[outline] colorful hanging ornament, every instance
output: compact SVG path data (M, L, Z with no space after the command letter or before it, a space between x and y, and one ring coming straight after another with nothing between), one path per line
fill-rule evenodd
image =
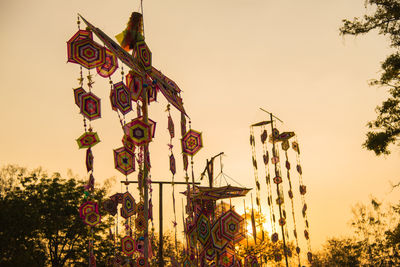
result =
M101 116L101 100L97 96L90 92L81 95L80 98L81 102L80 109L81 114L90 120L94 120L100 118Z
M116 56L108 49L105 49L105 62L103 65L99 66L96 67L97 72L101 77L106 78L110 77L117 69L118 67L118 60Z
M124 135L122 141L124 148L133 155L134 155L135 151L136 148L134 143L130 137L125 134Z
M172 153L169 158L169 160L170 170L173 175L175 175L176 171L176 167L174 155Z
M128 123L124 126L124 128L125 134L129 136L132 140L136 146L141 146L148 143L152 140L151 125L138 118L137 118Z
M143 87L143 77L137 74L133 71L131 71L127 74L126 79L126 83L130 93L132 101L136 102L140 97L142 93Z
M110 215L115 216L117 212L117 203L114 201L110 199L108 199L103 202L103 209L109 213Z
M228 243L228 241L227 240L223 238L221 231L221 220L219 219L217 219L214 223L213 227L211 229L211 234L212 242L215 248L219 250L223 250Z
M128 191L123 194L122 207L122 208L127 216L129 217L135 214L136 214L136 205L135 200L131 194Z
M233 267L235 263L235 252L230 249L226 249L221 253L220 257L219 266L224 267Z
M131 256L132 256L135 251L135 246L134 239L130 236L125 236L125 237L121 239L121 244L122 252L126 254L124 255Z
M113 91L114 101L115 105L122 114L125 115L132 110L131 94L130 93L128 89L123 82L119 82L115 84L114 85L114 93Z
M91 147L89 147L86 152L86 164L87 172L92 171L93 169L93 158L94 160L93 154L91 150Z
M194 130L190 129L183 137L181 141L182 143L182 152L185 154L192 156L196 154L203 146L202 138L201 133Z
M135 171L135 159L133 155L127 150L126 151L125 147L120 147L122 148L115 149L114 152L114 160L115 168L119 171L125 175L127 175Z
M142 66L145 71L147 72L152 70L152 54L150 50L144 40L136 43L136 49L137 57L139 62Z
M92 40L93 39L91 31L82 30L78 30L67 42L67 48L68 58L68 62L74 63L78 63L77 61L73 59L73 54L74 52L72 47L73 43L79 40L86 39L88 39L87 38Z
M229 241L234 241L232 242L237 243L240 241L244 238L244 222L243 224L244 219L232 209L230 209L230 210L221 216L221 233L222 237L223 237Z
M74 93L74 97L75 103L79 108L81 108L82 98L81 100L82 95L87 93L82 87L78 87L78 88L73 89Z
M71 58L73 63L77 63L86 68L86 69L90 69L95 68L104 64L105 62L105 48L101 46L90 38L86 38L72 42L71 47Z
M205 214L200 214L200 215L197 220L196 225L197 223L197 240L204 246L209 242L211 233L210 234L211 231L210 222L208 218Z
M79 212L80 216L82 219L85 218L86 215L93 212L98 213L99 213L98 207L97 203L91 201L87 201L81 205L79 209Z
M88 225L92 227L93 227L100 223L101 222L101 218L100 214L99 214L95 212L91 212L86 214L85 215L83 222Z

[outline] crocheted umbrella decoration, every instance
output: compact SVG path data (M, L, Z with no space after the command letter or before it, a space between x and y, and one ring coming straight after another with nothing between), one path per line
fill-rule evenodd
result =
M120 110L122 114L126 114L132 110L131 94L130 93L128 89L123 82L119 82L113 85L114 89L113 93L115 106Z
M100 214L99 214L95 212L89 212L91 213L87 213L84 218L84 223L92 227L93 227L101 222L101 218Z
M239 197L245 196L251 189L249 188L236 187L229 185L228 186L218 187L213 188L207 187L201 187L195 186L195 189L190 189L190 195L193 199L212 200L217 201L215 200L221 199ZM182 194L187 195L187 189L186 191L182 192Z
M232 209L227 212L221 216L221 235L226 239L230 241L232 241L236 243L242 240L244 237L243 232L244 234L244 222L243 224L244 219L238 214L233 210Z
M130 217L136 213L136 205L135 201L133 197L129 192L125 192L123 195L122 206L126 215Z
M117 202L114 201L110 199L108 199L103 202L103 209L113 216L115 216L117 212Z
M152 67L152 54L145 41L140 41L136 43L136 49L137 57L139 62L142 66L146 72L149 71L151 71Z
M116 56L108 49L106 49L105 52L105 63L102 65L97 67L96 69L98 74L102 77L107 78L109 77L115 72L118 67L118 60Z
M88 131L90 132L86 132L83 134L76 140L80 149L83 148L88 148L92 147L98 143L100 142L100 140L97 134L97 132L92 132Z
M89 38L85 38L74 42L72 42L71 49L71 59L75 61L82 66L88 69L95 68L104 64L105 62L105 48Z
M143 82L144 84L143 77L139 75L138 75L134 72L130 71L126 76L126 83L128 88L131 95L131 99L136 102L141 96L143 88Z
M93 212L98 213L98 207L97 203L91 201L87 201L81 205L79 209L79 213L81 218L84 219L87 214Z
M198 217L197 222L197 238L198 240L203 246L207 244L210 239L211 231L210 221L209 220L207 216L203 214L202 214Z
M115 168L119 171L125 175L127 175L135 171L135 160L134 155L133 155L123 147L119 148L114 150L114 160Z
M134 119L129 123L125 124L124 127L125 134L129 136L137 147L145 144L151 141L152 140L151 127L150 123L145 123L142 119L138 118L135 119Z
M190 129L183 137L181 141L182 145L182 152L188 155L192 156L196 154L203 146L202 138L201 133L194 130Z
M90 120L94 120L100 118L101 116L101 99L96 96L93 93L89 92L90 93L85 93L81 95L81 102L80 111L83 116Z
M126 254L128 256L132 256L135 251L135 244L134 239L130 236L125 236L125 237L121 239L121 244L122 252Z
M224 267L233 267L235 263L235 255L233 251L229 249L225 249L220 256L220 259L219 266Z
M86 38L93 39L91 31L82 30L78 30L67 42L67 48L68 58L68 62L74 63L78 63L77 61L72 58L73 54L72 45L73 43L79 40L86 39Z
M86 92L82 87L78 87L78 88L73 89L74 93L74 97L75 103L80 109L81 106L81 101L82 103L81 97L82 95L86 93Z
M94 160L93 154L90 147L89 147L86 152L86 164L87 172L91 171L92 169L93 171L93 158Z
M228 241L222 237L221 232L221 221L218 219L214 224L212 228L211 229L211 234L212 242L215 248L219 250L221 250L225 248L225 247L228 243Z

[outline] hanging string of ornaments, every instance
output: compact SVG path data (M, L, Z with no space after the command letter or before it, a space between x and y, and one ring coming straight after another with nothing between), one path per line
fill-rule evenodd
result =
M175 240L177 244L174 178L176 171L172 140L175 136L174 125L170 111L170 105L174 106L181 114L183 164L186 177L187 189L190 185L187 172L188 166L188 154L191 155L192 177L193 175L193 156L202 146L201 133L191 129L186 133L186 114L180 94L181 90L174 82L152 66L152 54L145 41L143 26L143 17L141 13L133 12L125 30L116 37L120 45L107 36L104 32L87 21L82 16L78 16L78 31L67 41L68 62L78 64L80 68L80 75L78 79L78 87L73 89L75 102L83 117L84 132L77 140L79 148L86 148L86 157L85 161L89 178L84 193L84 202L79 209L80 215L84 223L88 225L91 236L89 243L89 266L96 266L96 260L94 254L95 245L93 241L93 235L95 228L101 221L99 206L115 218L114 234L111 228L109 238L114 241L114 256L107 262L113 265L122 265L149 266L149 260L152 256L148 233L148 224L152 217L152 205L151 168L149 148L149 144L155 136L156 122L150 119L148 115L148 105L157 100L157 93L161 92L168 102L168 128L170 136L169 150L170 170L172 174ZM107 79L110 85L110 97L111 109L116 112L122 129L122 146L113 150L114 158L114 166L125 178L125 192L114 194L100 205L95 202L93 194L94 190L93 147L100 142L98 134L93 130L92 121L101 117L101 100L92 92L94 83L92 69L96 69L98 75ZM129 182L128 176L132 175L136 170L139 194L139 199L135 200L128 188ZM125 236L117 241L119 234L118 228L119 216L124 219ZM121 70L121 81L113 82L112 76L117 69ZM80 29L81 19L87 25L85 30ZM103 45L93 40L93 33L99 38ZM128 121L127 116L132 115L136 106L136 115ZM87 69L86 82L84 76L83 69ZM126 76L124 70L125 65L129 70ZM118 214L118 204L121 206Z
M250 127L250 142L252 149L252 158L256 182L258 173L256 155L256 140L254 134L254 129L257 128L261 129L260 136L262 147L262 156L265 167L265 173L267 192L267 203L269 211L272 231L271 240L274 243L281 239L283 243L283 250L275 253L275 262L281 262L284 256L286 266L290 266L289 263L292 259L293 255L289 245L291 236L295 242L295 246L296 265L301 266L301 252L297 230L295 202L295 195L290 171L291 165L289 159L289 151L291 147L294 152L296 157L296 168L298 175L299 194L302 202L302 216L304 220L304 237L307 243L307 259L310 264L312 263L312 257L309 233L309 225L307 217L307 205L305 200L306 188L303 182L300 161L300 152L297 140L291 142L290 147L290 140L297 138L294 132L280 132L274 125L273 115L271 114L271 120L261 122L254 124ZM285 198L284 187L288 188L287 195L290 199L291 225L287 217L285 206ZM282 179L283 173L280 164L281 160L280 155L285 154L285 167L286 179ZM271 133L268 137L268 131L265 127L271 124ZM270 164L273 168L274 178L271 180ZM289 234L288 227L293 229L293 235ZM278 232L277 228L280 228L280 235ZM273 184L274 182L276 190L272 189L274 188ZM276 219L277 215L279 219Z

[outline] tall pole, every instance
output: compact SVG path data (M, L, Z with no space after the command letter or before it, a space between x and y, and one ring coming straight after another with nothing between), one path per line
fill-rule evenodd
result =
M159 267L163 267L164 266L163 253L163 212L162 199L163 183L159 183Z
M284 249L283 254L284 252L286 267L288 267L288 262L286 244L284 227L282 223L281 228L282 236ZM279 207L280 219L282 219L281 197L280 195L279 184L277 184L277 189L278 201ZM273 125L273 115L272 113L268 113L270 114L271 126L271 132L273 133L274 126ZM275 142L276 141L272 140L273 148L273 157L277 156L276 155L275 146ZM279 175L277 167L277 165L275 162L274 166L275 172L275 176L277 176Z
M144 241L144 249L145 267L149 267L148 258L148 250L149 246L148 233L148 168L147 163L148 165L149 151L149 145L147 142L144 146L143 174L144 196L144 212L145 218ZM142 95L142 111L144 122L147 126L148 122L148 106L147 91L147 87L143 86ZM147 133L151 135L151 132Z

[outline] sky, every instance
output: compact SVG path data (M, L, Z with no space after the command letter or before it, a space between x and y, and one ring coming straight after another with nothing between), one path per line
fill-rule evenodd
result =
M206 159L223 151L224 172L246 187L255 188L249 141L249 125L267 118L259 108L265 108L285 122L277 125L281 130L295 131L300 145L303 176L308 192L306 196L312 248L318 248L329 237L346 235L350 233L351 208L357 203L367 203L372 195L385 202L398 203L398 190L391 191L390 183L400 182L400 150L394 146L389 156L378 157L361 147L367 131L366 123L376 117L374 110L388 95L384 88L370 87L367 81L380 76L380 64L391 51L388 40L375 32L361 37L343 37L339 35L340 20L365 14L364 0L306 0L302 1L286 0L277 1L267 0L144 0L144 22L146 41L152 52L154 66L176 82L183 91L183 101L192 123L192 128L203 133L204 148L194 157L196 178L204 168ZM79 65L67 63L66 41L77 31L76 18L78 13L112 37L123 30L132 11L139 11L140 1L108 1L0 0L1 63L0 68L1 87L0 94L0 166L16 164L30 168L41 166L49 171L65 174L69 171L85 179L84 150L79 150L75 140L83 133L82 117L74 103L72 88L77 88ZM119 179L124 178L114 167L112 150L121 146L122 135L117 116L111 109L108 100L109 86L106 80L96 75L93 92L102 99L102 118L91 123L102 141L93 148L96 180L100 183L111 177L115 177L114 191L120 191ZM168 168L168 141L166 101L160 94L157 102L150 105L150 118L157 121L156 137L150 146L153 180L172 180ZM171 205L165 205L164 228L171 228L172 215ZM173 140L175 156L180 154L179 138ZM170 204L171 189L164 188L165 203ZM179 125L179 113L173 110L172 114L177 130ZM261 195L265 205L265 183L261 183ZM178 181L184 181L181 170L174 178ZM154 203L158 202L158 189L154 188ZM113 77L114 82L122 78L118 71ZM182 200L178 197L178 219ZM157 227L157 208L154 212ZM245 201L250 204L250 195ZM241 199L235 205L242 205Z

